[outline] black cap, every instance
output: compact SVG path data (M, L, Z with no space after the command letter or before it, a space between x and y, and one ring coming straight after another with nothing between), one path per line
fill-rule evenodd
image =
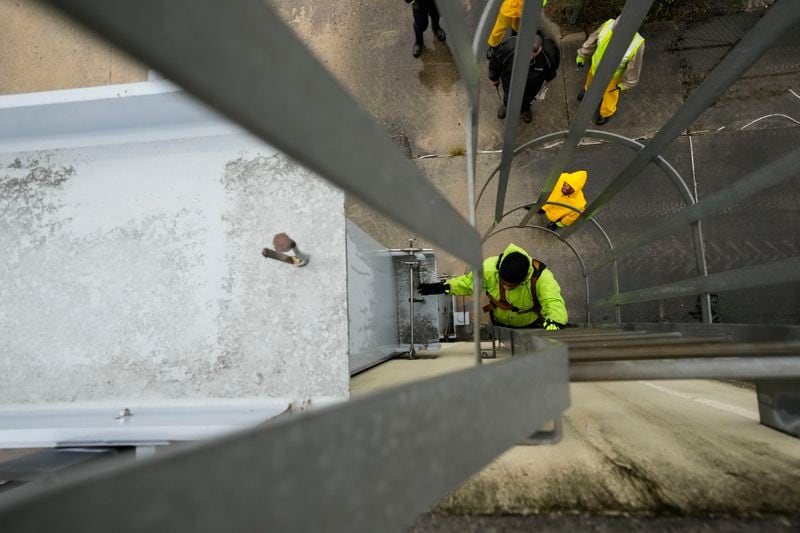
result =
M523 254L519 252L513 252L503 257L499 270L500 279L508 284L517 285L524 281L530 268L530 260Z

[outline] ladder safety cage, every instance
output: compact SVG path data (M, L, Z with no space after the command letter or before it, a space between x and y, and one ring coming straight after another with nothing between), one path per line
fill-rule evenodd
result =
M47 0L54 6L184 87L188 92L369 206L465 261L474 271L473 305L479 309L483 241L515 227L551 231L531 224L534 208L513 226L498 228L502 219L526 206L505 210L506 193L515 154L563 139L534 206L542 205L584 137L597 138L633 149L637 154L570 227L556 235L577 256L586 284L587 324L591 308L614 305L617 324L624 304L701 294L703 325L620 325L557 332L491 327L492 339L508 336L514 358L368 395L201 444L171 450L136 464L107 463L86 468L46 485L36 484L16 490L0 503L0 530L15 532L70 528L87 532L169 529L178 531L347 530L400 529L505 450L527 438L558 440L561 414L569 405L568 381L800 376L799 344L785 341L771 348L763 339L800 340L798 329L711 327L710 292L800 280L800 257L714 274L707 273L700 223L703 218L792 176L800 161L798 149L700 202L661 153L800 19L800 1L777 0L646 145L625 137L586 128L629 44L650 9L653 0L627 0L598 69L569 129L516 145L517 112L507 113L500 163L475 197L480 57L502 0L489 0L472 36L462 2L438 2L468 101L465 124L468 213L466 220L402 153L263 0L242 0L232 3L205 0L139 1ZM683 210L617 247L594 216L653 162L675 186L687 206ZM620 294L616 260L686 225L691 225L699 277ZM591 220L609 249L588 265L568 238ZM481 236L476 227L476 208L494 175L498 178L493 223ZM530 48L539 25L541 3L525 2L518 39L520 49ZM589 299L589 275L611 262L614 294L594 302ZM527 65L524 54L515 54L508 107L521 108ZM481 365L479 327L474 328L475 365ZM553 419L557 428L551 436L535 432ZM120 513L120 502L134 502L131 512ZM666 350L683 355L661 358ZM480 438L468 438L480 427Z

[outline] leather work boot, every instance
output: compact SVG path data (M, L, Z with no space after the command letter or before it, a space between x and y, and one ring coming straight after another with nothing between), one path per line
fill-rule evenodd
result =
M437 39L442 42L446 41L446 34L444 30L440 27L433 29L433 32Z
M507 108L505 104L501 104L499 108L497 113L497 117L500 119L504 119L506 116Z
M526 108L528 109L523 109L521 112L521 116L522 120L526 123L531 123L532 121L532 113L530 108Z

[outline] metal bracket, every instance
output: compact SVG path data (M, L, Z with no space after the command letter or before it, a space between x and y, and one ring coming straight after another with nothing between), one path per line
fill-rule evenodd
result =
M554 426L552 430L546 431L537 431L518 444L531 446L538 445L553 445L557 444L562 440L563 430L562 418L560 417L554 420Z

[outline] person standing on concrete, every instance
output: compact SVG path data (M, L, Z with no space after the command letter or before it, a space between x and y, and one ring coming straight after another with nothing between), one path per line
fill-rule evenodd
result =
M487 59L491 60L501 42L502 41L509 26L512 28L512 36L516 36L519 29L520 21L524 4L524 0L503 0L497 16L495 24L489 36L488 40ZM542 7L546 6L548 0L542 0Z
M545 264L530 257L520 246L510 243L499 256L486 259L483 264L483 287L489 299L489 304L483 307L483 312L489 312L493 324L519 328L530 328L537 327L549 330L559 330L567 324L568 318L566 307L559 286L552 273ZM418 288L419 293L423 295L444 294L461 295L471 295L473 291L473 272L443 282L431 283L421 283Z
M645 47L644 40L639 33L636 33L605 91L596 121L597 126L605 124L616 111L621 91L630 90L638 84L641 72ZM616 19L610 19L593 32L578 51L576 62L579 69L584 67L585 60L591 57L591 64L584 87L578 95L578 101L582 99L589 87L592 79L596 72L605 51L611 39L616 23Z
M420 57L424 46L423 33L428 27L428 19L430 18L433 33L439 41L444 42L446 39L446 32L439 26L440 16L435 0L404 0L412 6L413 18L413 26L415 37L415 42L412 48L412 55L416 58Z
M559 228L570 225L577 219L585 208L587 203L582 190L585 185L588 175L586 171L581 170L571 173L562 173L559 178L554 188L547 199L547 202L555 202L573 207L573 209L559 205L549 204L542 205L540 212L545 214L550 222L548 228L554 231Z
M539 32L534 36L521 110L521 117L527 124L532 121L531 105L535 97L541 90L545 83L555 78L560 61L560 54L558 46L552 39L546 38ZM498 48L489 64L489 78L495 87L502 82L503 90L503 102L498 110L497 116L501 119L505 118L507 111L509 90L517 38L513 36L504 40Z

